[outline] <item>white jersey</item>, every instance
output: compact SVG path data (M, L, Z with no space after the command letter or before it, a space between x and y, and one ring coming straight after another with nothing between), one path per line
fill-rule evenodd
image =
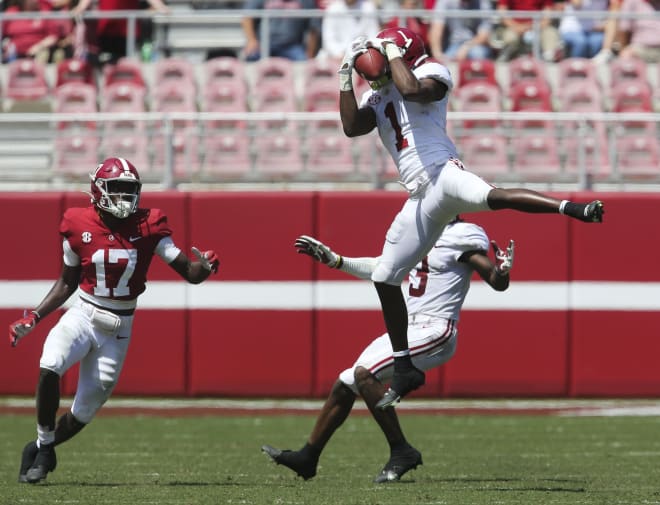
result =
M482 250L488 252L489 240L483 228L474 224L460 221L446 226L441 236L429 253L415 269L411 270L409 278L410 282L406 299L409 315L422 315L458 321L460 311L468 291L473 270L467 263L458 261L462 254L468 251Z
M396 165L403 183L410 183L425 170L432 176L451 158L458 158L456 147L446 132L448 95L454 85L449 70L439 63L430 59L412 71L418 79L433 78L447 85L448 89L447 95L441 100L429 103L405 101L392 80L378 90L368 90L362 97L360 107L370 106L376 114L378 132L384 145L390 153Z

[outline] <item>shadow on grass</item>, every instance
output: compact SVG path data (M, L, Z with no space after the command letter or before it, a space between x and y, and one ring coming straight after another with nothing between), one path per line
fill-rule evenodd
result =
M584 483L579 479L560 479L556 478L538 479L544 482L557 483L558 485L543 486L545 485L528 486L522 485L529 482L529 479L513 478L482 478L468 477L464 478L458 477L456 478L428 479L434 482L455 483L479 483L483 484L492 483L511 483L512 485L508 487L498 486L500 487L477 487L473 489L476 491L492 491L509 492L526 491L553 492L586 493L586 488L577 485ZM520 483L520 487L514 485ZM577 484L571 487L570 484Z

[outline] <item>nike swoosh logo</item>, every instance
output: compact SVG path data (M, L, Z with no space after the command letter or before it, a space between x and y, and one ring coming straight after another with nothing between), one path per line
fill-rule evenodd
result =
M122 336L118 335L117 334L116 339L120 340L122 339L126 339L130 337L126 336Z
M134 242L142 238L141 236L134 237L130 236L132 237L129 237L129 241L132 242Z

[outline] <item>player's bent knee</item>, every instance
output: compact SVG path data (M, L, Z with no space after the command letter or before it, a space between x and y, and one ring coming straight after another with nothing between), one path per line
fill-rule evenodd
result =
M377 378L367 369L361 366L357 366L354 371L354 378L356 385L359 391L363 386L375 382L379 382Z

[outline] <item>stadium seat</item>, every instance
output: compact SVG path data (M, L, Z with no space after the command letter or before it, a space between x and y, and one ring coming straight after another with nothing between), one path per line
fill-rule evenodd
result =
M311 58L305 64L305 85L309 86L318 81L336 83L337 79L337 70L340 66L341 60L330 58Z
M95 86L96 88L96 83L91 65L87 62L83 60L73 58L69 58L59 62L56 67L56 88L65 84L73 82L84 83Z
M7 83L5 93L5 97L16 100L36 100L45 99L48 97L50 90L45 74L45 65L36 60L27 58L15 60L7 64Z
M653 112L652 93L649 87L646 83L638 81L625 81L620 83L612 89L612 111L618 113L634 113L639 112L646 113ZM626 119L618 122L618 128L620 133L624 135L634 134L640 131L644 131L656 123L650 121L646 121L641 119Z
M154 64L154 84L157 86L167 82L175 82L180 83L187 88L191 88L197 91L197 87L194 66L188 59L173 57L169 57L156 60Z
M553 135L547 134L524 134L518 136L512 140L512 144L514 157L513 169L514 173L526 179L532 180L553 177L559 174L561 170L557 138Z
M287 58L279 57L267 57L259 60L254 64L255 74L255 88L252 92L256 92L264 84L275 82L287 87L290 92L294 87L293 62Z
M624 82L644 83L648 86L649 84L647 72L647 64L641 58L633 57L622 58L620 57L611 61L608 65L609 70L610 88L612 90L619 85Z
M508 62L509 76L509 85L514 86L521 81L543 82L547 84L547 76L545 64L542 60L537 59L530 55L522 55Z
M339 92L334 78L332 82L321 80L312 81L305 87L303 95L303 110L308 112L331 111L339 112Z
M253 98L253 111L258 112L271 112L275 113L290 112L295 112L297 108L295 98L290 86L283 86L277 82L264 82L259 85L259 90ZM289 121L285 119L269 119L260 123L265 129L288 129L291 125Z
M95 86L84 82L76 81L70 81L59 86L53 91L54 101L54 112L59 113L80 113L91 114L98 111L97 96L97 91ZM79 121L63 121L58 123L58 128L66 128L75 126L79 126L91 129L96 128L96 122L92 120L82 123Z
M201 165L199 155L199 133L198 128L193 126L182 128L176 131L169 137L160 132L155 132L151 141L153 148L153 171L162 172L166 162L168 149L170 149L173 159L174 175L177 180L188 180L199 171Z
M99 161L98 153L99 139L95 133L85 132L73 132L70 130L61 130L55 140L54 147L53 166L54 174L68 176L75 176L86 175L92 172Z
M455 98L457 105L456 110L463 112L498 112L502 111L502 95L499 86L486 82L482 82L477 81L463 85L456 91ZM463 128L494 128L498 126L500 122L499 120L483 119L469 119L462 122Z
M202 96L202 111L209 113L239 113L248 111L248 104L246 88L242 83L230 80L225 81L220 80L208 82L204 85ZM232 130L238 128L244 127L246 123L245 119L228 119L227 118L204 121L205 128L217 130Z
M458 86L462 87L467 84L475 82L491 84L499 87L499 84L496 78L495 68L495 64L491 59L479 60L463 59L458 64Z
M144 112L146 109L145 99L146 93L145 87L138 84L127 82L119 82L108 85L101 94L100 112Z
M142 66L139 60L126 57L119 59L116 64L108 64L103 67L103 82L105 87L119 83L125 84L127 83L146 88L146 84L143 75Z
M197 104L196 100L197 96L196 89L194 82L186 81L181 81L165 80L154 84L152 91L152 101L151 110L155 112L172 113L193 113L197 112ZM174 120L174 127L177 128L193 126L197 121L193 118L188 119Z
M138 135L124 132L120 129L111 130L109 134L107 128L101 147L104 158L110 156L115 156L122 157L131 161L138 169L141 175L148 178L151 172L151 164L149 160L149 151L148 144L149 140L145 131L141 131Z
M353 154L353 144L351 139L342 134L329 135L321 133L311 132L307 139L307 171L312 174L335 177L346 176L353 174L355 170Z
M587 84L592 83L600 87L600 81L598 77L596 64L591 59L587 58L570 57L562 60L557 63L558 78L557 80L558 86L557 93L562 93L565 87L575 82Z
M399 174L395 164L391 156L380 140L377 133L374 131L369 134L353 138L354 150L357 156L357 167L358 173L369 180L390 181L395 181L399 179Z
M600 86L595 82L591 80L586 80L582 82L578 80L573 81L569 80L566 84L560 86L560 90L558 96L560 112L603 112L605 107L603 93Z
M600 122L592 125L593 131L581 135L575 124L565 129L561 145L563 151L565 155L564 173L571 175L577 175L583 162L589 178L593 180L600 180L607 179L611 174L611 167L608 150L609 146L605 124Z
M212 83L225 84L231 83L236 86L242 86L246 95L248 91L244 65L242 61L233 57L218 57L207 60L204 64L204 85L208 85Z
M642 179L650 177L655 178L660 177L660 155L658 145L658 141L655 135L644 135L642 136L634 136L620 137L616 139L617 165L619 176L625 179Z
M296 176L302 172L304 167L303 164L301 144L299 137L288 132L269 132L271 133L257 136L254 140L254 147L256 155L255 167L258 174L267 178L288 178Z
M508 149L506 136L494 134L478 135L462 137L457 143L461 154L461 158L468 170L485 178L495 177L509 173Z
M226 133L219 135L209 135L204 138L204 151L203 174L209 178L221 180L229 179L242 178L250 175L251 171L250 144L250 140L245 132L232 133Z
M513 85L510 91L511 110L515 112L550 112L553 110L551 98L551 92L545 81L526 81L522 80ZM555 127L551 121L538 119L526 119L512 122L514 129L522 129L551 130Z

